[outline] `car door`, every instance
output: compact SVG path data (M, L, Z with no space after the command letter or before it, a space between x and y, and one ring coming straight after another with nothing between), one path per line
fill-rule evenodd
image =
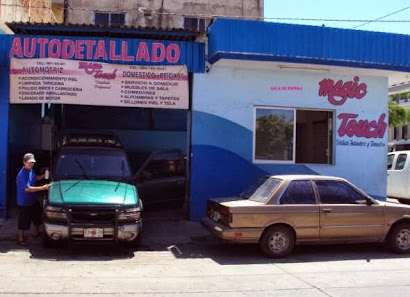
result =
M291 181L283 195L279 199L279 206L276 208L282 208L277 212L281 212L285 216L284 219L294 227L298 241L309 240L319 240L319 207L313 188L311 180L296 180Z
M139 171L137 179L137 188L141 194L144 205L148 207L153 206L169 205L176 206L182 206L185 199L185 166L183 157L180 151L174 150L176 151L162 151L153 153Z
M369 200L350 185L342 181L332 180L315 181L315 186L319 195L320 204L320 213L319 218L320 222L320 240L357 240L361 239L372 240L377 240L383 237L384 229L384 207L376 202ZM366 201L372 202L372 204L367 204Z
M392 165L392 170L388 171L388 196L398 198L406 198L410 197L408 188L409 176L408 162L409 163L408 153L404 152L395 152L396 156L394 161Z
M396 154L394 153L390 153L389 155L388 153L387 172L387 196L390 197L394 197L395 193L394 192L394 188L392 184L392 172L394 168L394 163Z

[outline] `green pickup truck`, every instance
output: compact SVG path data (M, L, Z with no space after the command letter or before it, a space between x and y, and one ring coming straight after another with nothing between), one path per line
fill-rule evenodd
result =
M59 152L53 174L53 182L44 205L44 224L43 241L46 246L52 246L61 241L67 241L72 244L77 243L125 243L131 246L137 246L140 242L142 226L141 212L143 207L136 188L127 156L122 148L106 147L63 147Z

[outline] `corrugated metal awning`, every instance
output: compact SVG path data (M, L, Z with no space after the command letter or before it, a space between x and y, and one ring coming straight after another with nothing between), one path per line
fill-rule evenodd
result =
M84 24L67 24L45 23L15 22L5 23L15 34L42 35L51 35L56 36L60 35L69 36L111 37L128 38L160 39L163 40L193 41L206 32L204 31L187 29L175 28L143 27L137 27L121 25L121 26L96 25Z

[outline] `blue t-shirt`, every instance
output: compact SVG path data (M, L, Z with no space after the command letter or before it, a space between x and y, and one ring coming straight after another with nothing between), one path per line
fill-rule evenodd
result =
M30 193L25 191L25 189L31 186L35 186L36 182L36 175L34 171L35 170L27 170L23 167L18 174L16 178L17 186L17 204L20 206L29 206L33 205L36 201L36 193Z

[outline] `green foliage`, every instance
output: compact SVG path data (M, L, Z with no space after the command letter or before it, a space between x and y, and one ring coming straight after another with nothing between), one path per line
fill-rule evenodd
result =
M256 155L258 159L289 160L292 156L293 122L287 122L284 117L277 115L261 116L257 119L256 140Z
M391 127L395 127L404 125L409 123L410 121L410 110L402 106L395 102L390 98L389 99L389 126Z

